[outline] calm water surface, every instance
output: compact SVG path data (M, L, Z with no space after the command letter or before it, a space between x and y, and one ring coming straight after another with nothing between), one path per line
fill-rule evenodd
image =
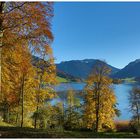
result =
M136 86L136 83L122 83L124 84L113 85L113 87L115 94L117 98L118 105L117 105L119 110L121 111L121 116L115 119L118 120L128 120L130 119L132 115L130 111L129 110L129 103L128 99L129 93L132 88L132 87ZM85 84L86 83L62 83L54 88L56 89L54 90L59 91L64 91L70 89L78 90L82 90L84 88ZM53 105L55 102L59 102L62 100L58 99L53 99L52 101Z

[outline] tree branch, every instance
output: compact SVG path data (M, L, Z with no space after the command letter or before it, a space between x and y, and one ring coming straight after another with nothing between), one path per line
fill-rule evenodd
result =
M25 2L20 5L14 7L10 10L8 12L4 12L4 14L8 14L9 13L16 9L20 9L22 7L26 4L28 3L26 2Z

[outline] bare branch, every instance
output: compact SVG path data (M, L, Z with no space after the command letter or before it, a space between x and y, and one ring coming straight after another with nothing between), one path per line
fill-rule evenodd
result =
M12 8L12 9L7 12L4 12L4 14L7 14L17 9L19 9L25 5L26 4L28 3L26 2L22 3L22 4Z

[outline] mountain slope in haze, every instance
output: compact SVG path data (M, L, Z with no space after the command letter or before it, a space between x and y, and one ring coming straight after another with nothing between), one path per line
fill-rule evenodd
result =
M136 77L140 77L140 59L136 59L135 61L131 62L126 66L122 69L116 73L111 76L114 78L127 78Z
M86 59L82 60L74 60L61 62L60 64L56 64L57 70L62 71L65 73L69 74L75 77L78 77L83 79L87 78L94 66L97 62L101 62L101 60L95 59ZM110 69L111 67L111 75L112 75L120 70L112 66L107 64Z

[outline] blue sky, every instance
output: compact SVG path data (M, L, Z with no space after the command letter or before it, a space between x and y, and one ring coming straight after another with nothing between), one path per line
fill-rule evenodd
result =
M56 2L54 5L54 15L52 23L52 29L54 36L54 41L52 45L55 59L56 57L56 63L63 61L71 60L92 59L100 59L104 60L108 63L115 67L122 68L130 62L140 58L140 3L130 3L122 2L118 3L112 2L97 2Z

